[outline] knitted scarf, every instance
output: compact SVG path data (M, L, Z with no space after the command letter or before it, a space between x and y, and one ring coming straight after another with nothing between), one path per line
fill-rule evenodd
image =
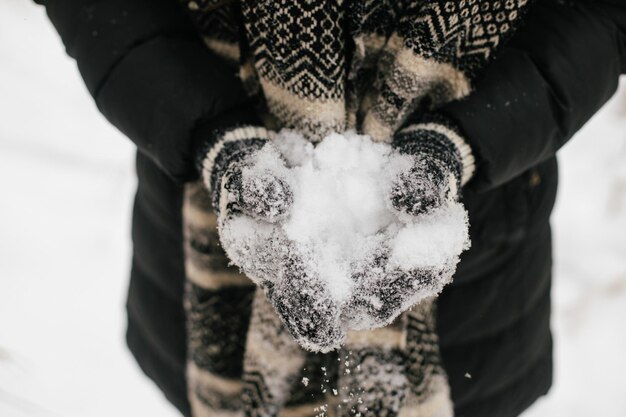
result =
M239 2L219 0L183 1L209 48L239 68L240 75L250 95L256 97L267 128L287 127L300 131L312 141L318 141L328 133L354 128L378 140L389 140L408 117L469 94L474 79L518 26L529 0L243 0ZM186 275L185 307L187 324L187 383L193 417L224 416L362 416L446 417L454 415L447 378L441 365L435 323L435 300L426 300L403 314L392 324L383 328L349 333L344 348L324 355L304 351L291 337L261 291L232 265L219 245L216 223L207 191L201 181L186 186L183 213Z

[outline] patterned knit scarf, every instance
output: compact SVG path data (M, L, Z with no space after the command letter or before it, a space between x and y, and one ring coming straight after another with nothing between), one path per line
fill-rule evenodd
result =
M267 128L290 127L303 133L312 141L318 141L330 132L354 128L379 140L387 140L412 115L469 94L472 81L519 24L528 0L242 0L238 2L219 0L183 1L209 48L237 66L250 95L256 97ZM426 300L400 316L395 322L385 328L349 333L344 348L328 354L316 354L302 350L288 333L262 292L230 264L219 244L215 218L203 183L188 184L183 209L187 282L185 300L188 339L187 370L188 393L194 417L223 416L362 416L446 417L454 415L447 379L441 364L435 330L435 300Z

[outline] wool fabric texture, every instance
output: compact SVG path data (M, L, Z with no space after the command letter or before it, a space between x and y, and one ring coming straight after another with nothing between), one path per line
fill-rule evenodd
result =
M240 76L250 95L256 98L267 129L286 127L300 131L315 143L331 132L354 128L380 141L391 141L398 130L417 114L432 111L439 105L468 95L473 81L518 26L528 5L526 0L393 1L389 0L344 1L244 0L240 2L207 0L184 2L209 48L239 68ZM388 327L350 333L343 349L323 355L304 351L291 337L261 291L256 289L249 279L232 268L220 247L210 195L202 182L187 185L183 211L187 282L184 302L187 315L188 350L187 375L189 398L194 416L264 416L351 415L448 417L453 415L446 376L440 361L434 319L435 300L426 300L405 313ZM447 137L461 159L457 169L461 184L471 179L475 164L468 146L449 120L440 119L403 128L404 138L414 132L454 132ZM336 396L333 387L344 392ZM416 140L429 135L416 135Z

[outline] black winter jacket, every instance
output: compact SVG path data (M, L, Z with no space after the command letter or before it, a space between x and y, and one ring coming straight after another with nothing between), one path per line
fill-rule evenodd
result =
M463 255L454 283L445 290L438 303L438 325L444 366L449 376L457 417L514 417L550 388L552 372L552 343L549 324L550 314L551 246L549 219L557 186L556 152L615 92L619 76L626 71L626 2L622 0L537 1L525 24L477 82L475 92L464 100L448 104L441 110L458 122L479 160L476 178L465 188L463 198L470 215L472 248ZM201 123L240 105L247 99L234 73L203 45L176 0L38 0L46 9L102 113L137 145L138 187L133 216L134 257L128 299L128 343L142 368L185 415L189 414L184 375L185 335L182 295L184 279L181 222L182 183L195 177L192 160L195 139Z

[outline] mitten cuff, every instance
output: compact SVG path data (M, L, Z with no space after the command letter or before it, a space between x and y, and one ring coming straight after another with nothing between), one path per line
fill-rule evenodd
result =
M461 186L465 185L472 177L475 171L475 159L471 148L456 125L450 120L441 116L431 116L424 118L422 122L410 125L397 133L395 141L407 143L412 140L414 149L409 150L409 153L428 153L443 160L448 163L446 156L438 155L450 150L455 156L459 179Z
M247 126L237 126L229 129L216 132L217 137L213 144L204 152L203 157L200 161L200 169L202 177L207 188L210 191L215 188L229 164L234 161L238 160L242 160L250 153L263 147L267 141L272 140L275 136L275 132L269 130L263 127L245 125Z

